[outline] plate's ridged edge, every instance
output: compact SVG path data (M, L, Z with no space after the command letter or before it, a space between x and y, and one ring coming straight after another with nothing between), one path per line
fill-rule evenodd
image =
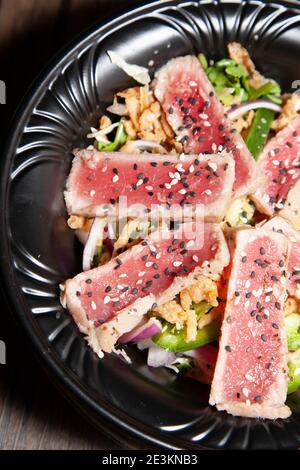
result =
M86 91L85 80L89 82L89 88L94 90L97 46L101 40L97 39L92 46L87 48L77 56L68 59L68 63L60 69L58 77L54 80L48 93L53 103L53 112L49 113L42 107L43 99L35 108L33 114L44 122L38 126L26 122L22 139L17 144L16 158L11 175L13 182L22 176L23 172L38 164L57 159L58 152L69 152L72 148L69 142L70 135L76 137L74 130L81 126L87 115L93 115L98 108L98 97L96 92L89 96ZM241 447L245 449L254 446L256 441L254 430L264 432L267 446L280 448L281 444L274 431L278 426L283 427L290 436L289 428L294 418L281 423L277 423L245 420L241 418L228 417L226 423L220 419L219 413L207 407L200 418L190 423L178 432L161 434L161 440L167 446L174 436L172 445L180 447L199 444L224 448L232 448L236 446L236 429L240 432ZM49 268L33 257L24 248L15 243L11 234L10 242L14 260L14 276L21 284L22 295L33 300L36 304L30 308L36 319L45 315L61 315L60 323L53 330L44 341L45 347L53 346L63 332L65 344L61 359L65 362L69 357L76 339L74 327L69 318L63 312L58 300L47 307L47 299L53 299L57 292L58 274L54 271L49 273ZM166 6L157 6L156 12L148 14L174 28L185 40L191 42L191 50L222 40L218 33L220 26L225 38L231 38L231 31L227 30L226 20L219 9L225 1L207 1L195 2L165 2ZM247 40L253 44L257 44L258 39L264 38L263 49L267 49L271 42L277 40L291 25L300 23L300 15L296 14L287 21L285 15L288 10L285 6L273 4L264 5L250 0L237 6L236 28L241 31L241 24L246 20ZM81 342L77 374L80 379L83 375L83 363L87 359L86 351ZM257 31L258 20L264 15L268 15L264 19L265 26ZM212 22L210 18L212 8L218 21ZM78 91L83 99L84 107L78 101ZM198 23L194 19L193 13L197 11L199 16ZM29 288L27 284L33 281L35 288ZM56 135L60 136L60 144L55 141ZM218 432L218 442L214 442L214 436ZM68 78L70 73L73 78L71 82ZM297 438L292 445L297 446ZM63 114L65 119L57 118ZM60 92L55 88L59 85Z

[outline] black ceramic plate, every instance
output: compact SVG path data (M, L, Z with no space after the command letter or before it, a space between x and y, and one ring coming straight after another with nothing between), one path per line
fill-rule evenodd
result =
M232 417L207 406L209 389L191 380L175 376L172 371L147 369L143 354L133 349L129 351L134 365L128 365L112 355L100 360L89 350L67 312L60 305L58 295L58 283L80 271L80 249L71 230L67 228L63 192L65 181L69 170L74 146L86 145L85 135L112 99L114 92L135 84L124 73L111 64L105 52L108 48L116 50L130 62L145 65L152 59L155 69L172 57L202 51L213 57L223 57L227 41L238 40L246 46L260 69L267 76L275 77L286 91L290 91L294 80L300 79L300 12L297 1L279 2L214 0L184 2L166 0L146 5L100 27L95 28L69 48L38 82L20 113L8 143L2 175L1 220L1 262L2 276L12 307L30 339L49 368L54 372L68 394L79 402L94 422L108 430L117 425L120 431L149 443L171 448L295 448L300 446L300 398L292 397L293 414L288 420L271 422Z

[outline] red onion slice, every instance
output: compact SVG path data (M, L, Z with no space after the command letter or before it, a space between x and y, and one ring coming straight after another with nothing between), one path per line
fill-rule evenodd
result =
M87 271L87 270L91 269L94 255L97 253L98 245L99 241L103 241L103 234L106 223L106 218L96 217L94 220L89 232L88 238L85 245L83 253L83 259L82 263L83 271Z
M123 335L119 340L120 343L126 343L130 342L137 343L145 340L152 337L156 334L161 332L162 328L161 322L157 318L152 317L140 326L135 328L131 331Z
M175 353L166 350L158 347L159 346L154 345L149 348L148 352L147 363L148 366L157 368L158 367L162 367L171 365L176 359L176 357Z
M269 109L279 113L282 109L280 106L270 101L266 100L252 100L254 101L249 101L238 106L232 107L227 113L228 116L230 120L234 120L248 112L252 110L258 109L260 108Z

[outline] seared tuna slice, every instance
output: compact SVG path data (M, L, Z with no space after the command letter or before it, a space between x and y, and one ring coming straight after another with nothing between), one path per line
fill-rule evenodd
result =
M287 288L290 295L300 299L300 233L293 228L288 222L280 217L274 217L262 226L266 229L270 229L275 232L282 233L288 238L291 244L291 248L290 253L288 267L288 279Z
M217 278L229 261L229 255L227 245L220 227L214 224L206 224L200 223L185 223L175 230L162 230L151 234L149 238L136 245L104 265L89 271L84 272L70 280L66 281L64 297L65 302L80 330L88 335L88 339L92 346L99 354L101 350L111 352L115 343L120 336L136 327L143 319L144 314L156 305L167 302L180 292L184 288L195 282L199 274Z
M298 228L300 228L300 123L300 116L296 118L282 130L277 133L275 137L271 139L265 147L258 161L261 171L265 176L265 184L256 191L252 197L256 205L260 211L270 216L274 214L280 215L289 220Z
M233 154L235 162L235 172L234 195L238 197L249 193L258 187L260 181L258 177L257 166L255 161L246 146L241 136L231 126L230 122L226 117L223 107L214 92L213 88L198 59L192 56L185 56L171 60L156 73L155 90L156 97L160 101L165 112L169 123L177 135L177 139L183 144L184 151L192 154L216 152L225 149Z
M234 178L234 163L230 155L216 156L193 156L183 155L179 157L175 155L137 155L117 153L102 153L95 150L80 150L75 152L72 168L67 184L65 195L66 202L69 214L74 214L88 216L100 216L108 212L113 213L119 209L120 213L125 205L128 209L128 216L142 216L145 210L154 212L160 208L165 210L167 214L178 215L178 211L186 207L192 208L194 214L196 205L200 204L199 211L204 210L204 216L207 221L220 221L224 215L231 198Z
M289 242L284 235L261 228L238 230L236 237L236 244L228 286L228 293L218 357L210 397L210 404L233 415L268 418L272 419L289 417L291 410L285 405L288 378L287 371L287 341L284 326L284 305L286 298L286 289Z

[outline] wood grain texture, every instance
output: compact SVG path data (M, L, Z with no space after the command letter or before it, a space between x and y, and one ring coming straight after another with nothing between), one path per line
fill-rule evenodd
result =
M31 352L29 347L9 313L4 300L0 298L2 315L0 334L0 339L6 341L7 351L7 366L0 365L0 449L105 449L109 450L122 448L121 444L117 444L102 433L96 430L82 418L52 384ZM7 104L1 106L1 138L5 137L6 132L10 125L10 118L29 85L40 71L60 48L83 30L96 23L115 15L121 10L141 2L126 0L0 0L0 79L5 80L7 91Z

